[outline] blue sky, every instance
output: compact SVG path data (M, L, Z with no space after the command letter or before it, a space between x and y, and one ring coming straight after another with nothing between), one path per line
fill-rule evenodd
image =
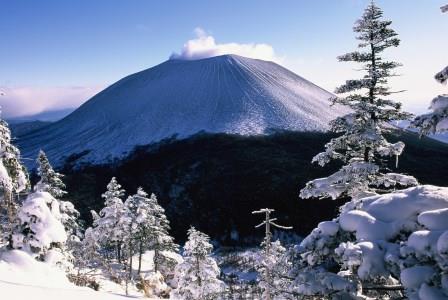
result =
M199 27L218 44L236 43L241 44L261 43L271 46L278 61L300 75L327 89L332 90L346 79L356 76L351 65L337 62L335 57L353 49L356 44L352 30L353 24L370 0L291 0L273 1L263 0L221 1L95 0L62 1L58 0L20 1L0 0L0 88L6 95L0 99L5 116L34 113L42 110L76 106L104 87L127 75L163 62L174 52L179 52L185 42L196 38L194 30ZM448 14L442 14L439 8L448 0L378 0L402 40L402 46L387 54L405 65L400 71L403 76L391 82L395 88L409 90L398 97L410 111L421 111L437 93L447 92L447 87L439 86L431 77L448 63L448 39L444 38L448 28Z

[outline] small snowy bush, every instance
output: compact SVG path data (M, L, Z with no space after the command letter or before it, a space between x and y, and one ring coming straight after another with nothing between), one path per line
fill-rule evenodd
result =
M19 222L18 227L12 237L12 246L16 249L21 249L37 255L43 254L53 246L53 245L62 244L68 239L63 225L55 216L49 208L48 203L57 203L55 199L47 192L36 192L29 195L19 210L17 215Z

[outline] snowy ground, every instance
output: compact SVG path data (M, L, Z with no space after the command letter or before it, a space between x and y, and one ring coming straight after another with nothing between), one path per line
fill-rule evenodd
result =
M69 287L65 288L47 287L29 285L16 283L12 283L0 280L0 290L1 290L3 299L18 299L23 300L27 299L40 300L59 300L63 297L64 300L76 300L80 299L89 300L112 300L129 299L129 297L119 295L115 295L111 293L97 292L87 288Z
M130 288L129 296L126 296L124 287L110 281L99 273L97 279L100 283L100 291L95 291L89 288L79 287L69 282L63 271L44 263L37 261L26 253L18 250L0 252L0 290L2 295L1 299L7 299L60 300L62 296L65 300L80 299L91 300L89 299L102 300L139 299L144 298L143 294L134 288ZM143 260L143 272L149 272L152 268L152 253L146 253Z
M111 300L127 299L120 290L115 293L97 292L91 289L87 288L78 287L69 282L64 273L64 272L48 265L36 261L30 256L24 252L17 250L3 252L0 257L0 287L3 299L25 299L46 300L61 299L63 296L65 300L78 299L84 299L89 300L91 299L100 300L104 299Z

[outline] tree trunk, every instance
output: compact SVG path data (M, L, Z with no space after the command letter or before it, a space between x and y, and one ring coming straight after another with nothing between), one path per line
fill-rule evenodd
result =
M364 161L367 162L369 161L369 156L370 148L368 147L367 146L364 150Z
M140 274L141 270L141 265L143 250L143 244L142 240L140 240L139 245L139 254L138 269L138 274Z
M202 280L200 276L199 277L200 270L200 266L199 259L200 258L196 257L196 275L198 282L198 284L201 288L202 284Z
M154 260L153 258L154 264L154 271L157 272L159 268L158 264L158 260L159 252L156 248L154 251Z
M117 259L120 264L121 262L121 246L119 242L117 242L116 247Z
M7 226L8 227L0 228L3 232L7 232L9 236L8 239L8 246L13 249L12 235L13 229L13 225L17 214L16 209L15 203L13 197L13 192L7 189L4 189L4 206L6 210L8 219ZM1 210L1 206L0 204L0 208Z
M132 272L133 256L133 246L131 240L129 243L129 280L132 280Z

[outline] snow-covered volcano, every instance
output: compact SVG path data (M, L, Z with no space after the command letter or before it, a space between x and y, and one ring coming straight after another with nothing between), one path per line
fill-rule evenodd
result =
M35 157L39 149L44 149L52 160L57 164L62 162L68 155L89 151L81 160L98 163L125 155L137 145L148 144L175 135L179 138L187 137L200 131L234 133L246 135L263 134L268 129L277 129L307 131L327 131L329 121L346 112L342 106L330 106L330 93L290 71L274 63L232 55L225 55L193 61L170 60L149 69L125 77L96 95L67 117L55 123L20 137L18 142L24 157Z

